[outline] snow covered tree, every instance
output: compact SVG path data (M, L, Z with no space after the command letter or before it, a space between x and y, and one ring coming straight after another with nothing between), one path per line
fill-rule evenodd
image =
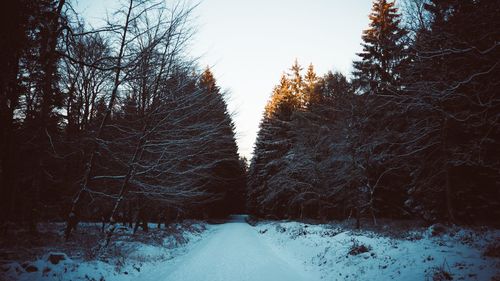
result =
M294 116L300 111L304 110L307 102L304 79L301 73L302 69L296 60L288 73L282 75L279 85L275 87L266 107L254 149L254 156L251 162L248 175L248 202L251 211L257 212L262 215L266 213L281 217L290 216L299 204L291 203L300 191L292 185L293 181L289 169L299 159L291 160L299 156L292 151L292 147L295 140L294 137L297 132L293 128Z
M260 126L254 150L254 155L251 161L248 176L247 192L248 196L247 203L251 211L263 215L267 212L271 213L273 206L281 203L273 202L274 197L269 197L269 191L268 180L274 176L281 168L283 155L289 150L291 145L290 134L290 124L291 116L298 106L298 100L296 96L292 94L291 83L284 74L282 75L280 83L274 90L270 100L266 106L264 114ZM268 210L261 209L265 203Z
M428 20L416 35L414 45L414 58L405 75L405 86L409 93L407 102L412 118L408 131L415 134L407 134L408 154L414 157L409 162L415 164L409 193L410 197L407 203L417 213L429 220L445 219L454 222L471 222L482 219L487 220L497 220L500 216L498 212L500 202L493 198L500 198L497 189L499 161L490 156L499 154L499 105L496 79L500 74L498 64L500 57L500 50L498 41L500 21L497 15L500 10L499 1L446 1L434 0L425 5Z
M341 103L349 94L350 86L345 77L339 74L317 78L312 65L308 69L306 76L302 77L300 66L295 62L290 74L282 76L280 84L276 87L266 107L266 112L260 127L252 161L250 167L248 185L249 202L252 212L263 216L268 215L281 218L322 218L345 217L335 210L339 205L338 201L347 202L343 195L347 190L339 187L341 195L337 193L333 195L334 182L337 167L331 165L333 157L341 157L338 147L332 147L332 142L335 137L343 138L333 130L334 124L340 125L345 119L339 118L341 109L347 103ZM344 204L346 208L353 208L348 204Z
M132 206L138 225L169 210L174 210L188 217L206 218L211 217L221 217L236 211L243 211L244 199L245 170L238 157L233 125L223 96L212 74L208 69L198 76L192 76L192 68L184 68L175 64L169 67L171 74L154 72L162 77L149 81L159 81L158 86L147 84L149 89L158 89L149 92L148 102L143 114L138 102L144 98L137 95L140 91L132 93L110 124L112 137L103 153L105 157L98 163L96 173L102 174L93 177L94 186L106 187L95 190L105 194L115 194L116 200L111 205L110 222L116 221L120 213L125 213L127 206ZM114 230L111 226L107 236L107 244L111 239Z
M404 130L405 122L401 117L401 78L403 66L407 63L407 48L404 41L407 31L400 27L400 16L394 2L383 0L376 0L373 4L369 28L363 32L363 52L358 54L362 59L354 62L353 83L359 96L356 107L361 107L356 110L353 126L357 127L355 137L358 139L352 142L358 143L357 152L357 167L363 167L362 178L359 183L364 186L370 200L366 204L372 214L397 214L404 202L404 189L398 184L400 180L398 176L406 173L404 163L394 158L400 151L400 131Z
M207 68L202 74L200 78L199 86L203 92L213 104L213 108L209 108L211 117L208 117L208 121L218 128L217 136L213 136L213 145L207 148L214 154L210 156L214 162L212 163L210 179L207 189L211 193L220 195L221 199L215 201L204 207L211 216L222 216L233 212L244 211L245 185L245 167L241 165L238 154L235 136L235 129L222 92L218 86L212 72Z

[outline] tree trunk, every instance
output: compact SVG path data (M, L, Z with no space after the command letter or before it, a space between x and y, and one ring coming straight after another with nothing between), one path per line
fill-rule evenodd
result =
M80 185L80 189L75 196L72 203L71 212L76 212L78 206L87 190L87 187L90 182L93 168L95 155L98 151L99 145L97 140L100 139L104 131L105 126L107 123L113 109L118 92L118 88L120 84L120 77L122 69L121 65L126 43L126 38L129 26L131 13L133 8L133 0L130 0L122 35L119 53L117 58L116 71L114 79L114 84L108 105L104 116L101 122L97 132L93 148L90 154L90 156L86 163L83 179ZM69 228L69 224L67 221L67 228Z
M456 216L455 218L454 212L454 208L453 199L454 195L451 183L450 177L450 173L448 165L446 165L445 172L445 180L446 178L445 186L445 190L446 202L447 212L449 219L452 223L457 223Z
M356 222L356 229L360 229L360 211L358 207L355 208Z
M442 146L444 157L444 162L445 192L445 197L447 213L449 221L453 223L457 223L454 213L453 199L454 195L451 184L450 173L450 169L449 165L450 157L447 139L448 121L448 117L445 116L444 119L442 131Z

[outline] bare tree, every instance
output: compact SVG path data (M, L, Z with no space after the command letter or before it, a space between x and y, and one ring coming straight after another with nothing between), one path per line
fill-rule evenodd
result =
M89 33L81 36L68 36L65 46L66 48L61 67L62 80L61 83L61 88L67 92L66 105L66 111L67 121L66 130L68 134L73 134L83 132L89 130L91 124L95 121L98 101L106 97L106 92L112 83L110 78L111 70L103 70L106 66L110 64L110 46L103 37L101 33ZM83 25L80 25L79 29L83 30Z
M125 70L135 67L137 60L141 55L130 51L130 47L136 39L136 37L129 37L130 28L148 11L153 9L159 5L158 3L152 3L149 1L135 0L130 0L127 6L115 13L122 16L123 20L122 24L116 24L108 23L108 29L113 34L118 34L116 45L117 50L113 59L111 68L114 70L114 76L107 107L101 120L101 122L96 132L94 144L86 162L85 169L80 183L80 187L72 202L72 205L69 217L74 217L77 212L77 208L88 188L92 175L95 158L100 146L99 141L102 137L105 131L106 125L109 121L118 96L119 89L126 76ZM75 220L72 221L68 220L66 230L66 237L68 238L72 230L75 226Z
M109 221L113 223L115 214L127 191L129 185L135 176L138 164L142 157L145 144L158 125L154 123L166 120L158 119L157 115L164 110L160 93L160 85L166 81L172 74L173 68L181 61L180 57L191 34L186 24L192 9L186 9L176 6L170 12L170 16L166 22L164 15L168 11L163 7L152 11L156 14L151 16L147 10L140 19L139 17L134 23L132 32L137 40L135 46L136 50L141 56L137 62L137 66L129 71L128 87L138 106L138 117L141 121L139 136L137 140L124 177L121 184L119 194L111 212ZM115 228L111 228L108 233L107 245Z

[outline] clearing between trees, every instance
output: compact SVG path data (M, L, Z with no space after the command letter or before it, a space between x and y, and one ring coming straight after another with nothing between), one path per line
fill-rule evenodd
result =
M316 280L381 280L389 278L393 280L497 280L500 275L499 241L500 231L487 228L476 228L448 227L438 224L428 227L419 226L415 221L384 221L385 228L366 225L364 231L352 228L353 222L335 222L319 224L285 221L263 221L246 224L247 216L238 215L221 224L210 224L198 221L187 221L172 224L163 229L152 224L149 235L133 235L132 230L124 226L117 231L115 243L104 250L97 251L96 243L100 227L94 224L86 224L74 234L76 242L73 246L56 242L63 239L63 231L54 232L59 225L53 225L45 230L46 239L54 242L48 246L36 247L36 241L26 241L21 235L18 242L8 245L2 243L0 253L25 253L24 257L17 256L17 260L1 265L0 280L94 280L189 281L204 280L208 281L243 280L275 281Z

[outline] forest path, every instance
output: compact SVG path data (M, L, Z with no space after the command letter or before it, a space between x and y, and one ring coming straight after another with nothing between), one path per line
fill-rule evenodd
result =
M160 269L151 276L151 280L166 281L252 281L281 281L300 281L305 280L310 281L318 279L295 265L290 264L271 248L257 233L254 229L245 222L245 215L232 216L231 221L221 225L208 237L184 256L175 269L165 273ZM145 281L149 278L141 278L141 281Z

